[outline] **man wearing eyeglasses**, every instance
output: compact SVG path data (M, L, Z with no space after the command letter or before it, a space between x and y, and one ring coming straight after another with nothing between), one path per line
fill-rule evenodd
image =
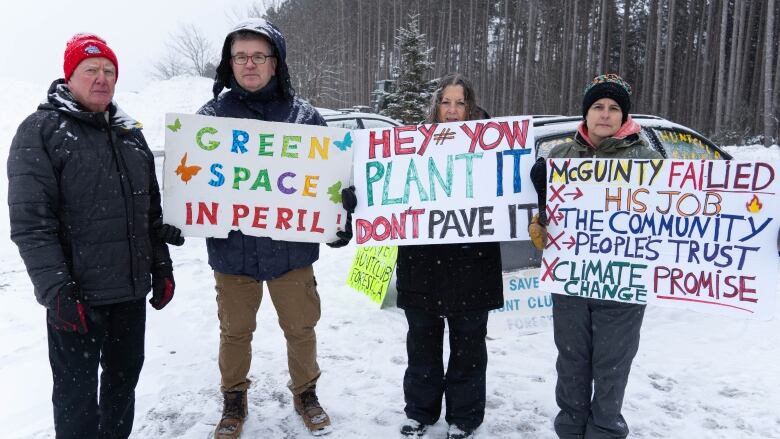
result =
M250 386L251 342L256 326L256 314L259 308L265 284L278 315L278 320L287 342L288 367L290 376L288 386L293 395L293 406L309 430L316 435L329 433L330 419L319 404L315 388L321 372L316 358L316 337L314 328L320 317L320 302L312 265L319 257L319 244L281 241L263 237L246 236L239 231L231 231L227 238L207 238L207 248L210 265L214 271L220 327L219 364L224 405L222 417L215 430L215 439L232 439L238 437L248 412L247 393ZM261 18L239 23L226 37L213 88L214 98L202 107L198 113L211 116L253 119L278 122L325 125L325 121L311 105L295 96L285 59L286 47L284 38L277 27ZM339 239L332 246L345 246L349 239Z

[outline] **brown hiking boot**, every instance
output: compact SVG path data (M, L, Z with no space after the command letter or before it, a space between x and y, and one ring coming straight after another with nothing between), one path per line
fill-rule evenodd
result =
M294 406L296 411L302 418L304 423L312 435L319 436L330 433L330 419L319 403L314 385L300 394L294 396Z
M247 395L247 391L235 391L231 392L224 392L224 404L222 417L215 430L214 435L215 439L234 439L238 438L241 432L244 421L248 413Z

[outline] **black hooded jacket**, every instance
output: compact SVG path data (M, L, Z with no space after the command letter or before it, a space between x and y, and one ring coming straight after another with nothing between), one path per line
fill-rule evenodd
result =
M197 113L204 115L312 125L325 125L324 119L310 104L295 96L287 71L285 41L278 29L270 23L261 19L253 19L238 24L228 35L223 46L222 59L218 68L214 86L215 97L204 105ZM319 258L319 244L276 240L266 237L249 236L234 230L229 233L227 238L208 238L206 241L210 267L217 272L228 274L248 276L258 280L271 280L295 269L312 265ZM275 74L266 86L255 92L246 91L235 81L230 64L230 52L233 33L242 31L253 32L267 37L273 44L278 63ZM221 92L226 87L230 90Z
M151 275L169 276L173 270L166 243L150 236L150 226L162 213L153 157L140 130L140 124L131 119L112 103L108 112L97 113L86 111L73 97L61 78L51 84L46 101L20 125L12 142L7 163L9 212L12 239L18 247L34 286L37 300L48 307L59 292L74 287L80 299L90 305L112 304L142 298L151 290Z

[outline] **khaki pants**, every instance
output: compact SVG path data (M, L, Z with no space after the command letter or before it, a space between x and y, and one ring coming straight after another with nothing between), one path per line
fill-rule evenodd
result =
M321 373L316 358L316 336L314 328L320 317L320 299L317 291L312 265L291 271L278 278L266 282L274 306L278 315L278 320L287 342L288 366L291 380L287 385L295 396L315 384ZM221 391L246 391L251 381L247 377L251 362L251 342L256 326L256 315L262 299L263 282L247 276L231 275L215 272L218 312L220 327L219 365L222 378Z

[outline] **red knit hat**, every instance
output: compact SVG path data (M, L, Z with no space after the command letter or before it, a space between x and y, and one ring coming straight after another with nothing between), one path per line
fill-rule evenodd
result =
M76 68L84 59L96 57L101 57L106 58L112 62L116 68L116 76L118 79L118 62L116 56L103 39L93 34L88 34L80 33L75 35L67 42L64 54L64 61L63 65L65 82L67 82Z

